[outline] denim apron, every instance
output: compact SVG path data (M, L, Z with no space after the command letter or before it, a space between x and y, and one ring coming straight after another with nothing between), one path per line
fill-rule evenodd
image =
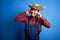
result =
M35 24L30 24L30 17L28 17L28 24L25 24L25 40L39 40L39 32L38 28L37 19Z

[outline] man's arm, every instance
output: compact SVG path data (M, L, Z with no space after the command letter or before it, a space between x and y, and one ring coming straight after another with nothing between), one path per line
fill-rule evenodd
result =
M25 21L26 13L25 12L23 13L18 15L15 19L17 22L24 22Z
M43 25L48 28L50 28L51 25L50 24L47 20L48 19L46 19L42 17L43 18L40 18L42 22L42 26Z
M41 15L42 14L38 12L38 18L41 20L42 24L43 25L48 28L50 28L51 25L50 24L47 20L48 19L46 19Z

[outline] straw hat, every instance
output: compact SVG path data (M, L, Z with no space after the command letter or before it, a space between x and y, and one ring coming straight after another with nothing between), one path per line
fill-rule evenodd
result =
M44 9L44 7L39 5L40 4L35 4L31 5L27 3L27 4L30 8L34 8L35 9L40 10Z

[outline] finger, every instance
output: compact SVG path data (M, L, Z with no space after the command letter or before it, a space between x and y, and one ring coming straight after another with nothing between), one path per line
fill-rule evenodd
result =
M29 14L29 10L28 11L27 9L26 14Z

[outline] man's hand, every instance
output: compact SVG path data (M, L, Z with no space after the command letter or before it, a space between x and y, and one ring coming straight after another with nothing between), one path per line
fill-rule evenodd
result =
M42 18L41 12L40 14L39 11L37 15L39 17L37 18Z
M30 12L30 10L28 10L27 9L26 14L29 14Z

